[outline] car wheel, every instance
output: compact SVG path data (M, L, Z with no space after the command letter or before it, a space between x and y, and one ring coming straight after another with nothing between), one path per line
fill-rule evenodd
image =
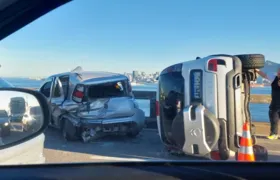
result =
M128 132L127 131L127 136L130 137L132 137L133 138L138 136L140 132L139 130L133 130Z
M138 125L136 123L132 123L129 128L129 131L125 134L129 137L132 137L133 138L137 136L138 136L139 132L140 134L141 129L139 129Z
M259 69L264 67L265 63L265 59L264 55L260 54L242 54L240 55L234 55L236 56L241 60L242 64L242 68L245 69Z
M72 124L72 123L67 120L64 120L62 124L62 134L65 140L69 141L73 141L77 140L77 136L75 135L76 133L76 129Z

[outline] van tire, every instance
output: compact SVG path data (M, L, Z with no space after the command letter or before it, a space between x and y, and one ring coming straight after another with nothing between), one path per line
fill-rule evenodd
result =
M242 64L242 68L245 69L260 69L264 67L265 63L265 59L264 55L260 54L242 54L240 55L234 55L236 56L241 60Z
M71 122L68 121L70 120L64 119L63 118L62 125L62 134L63 138L67 141L73 141L77 140L77 136L75 135L76 133L76 129ZM69 130L71 130L74 132L69 132Z

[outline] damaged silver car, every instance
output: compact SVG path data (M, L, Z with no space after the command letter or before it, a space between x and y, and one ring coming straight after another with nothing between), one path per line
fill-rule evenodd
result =
M53 75L47 78L42 85L39 90L43 94L44 94L51 104L52 118L50 124L50 126L61 129L63 135L66 140L75 140L80 139L87 142L108 134L120 134L132 137L136 137L143 128L145 124L145 116L143 111L139 107L133 96L131 85L127 77L120 74L105 72L90 72L84 71L80 68L77 68L70 72Z

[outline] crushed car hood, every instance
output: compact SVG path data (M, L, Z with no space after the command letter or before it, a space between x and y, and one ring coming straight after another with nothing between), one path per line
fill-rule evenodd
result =
M29 1L23 0L1 0L0 3L0 40L1 40L30 23L38 18L64 4L71 1L72 0L27 0Z

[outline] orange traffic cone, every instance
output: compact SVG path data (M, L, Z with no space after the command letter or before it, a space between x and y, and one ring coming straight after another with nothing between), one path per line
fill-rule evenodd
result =
M249 124L247 121L243 126L243 131L242 136L240 142L240 147L238 151L238 154L237 161L255 161L255 158L253 148L251 136Z

